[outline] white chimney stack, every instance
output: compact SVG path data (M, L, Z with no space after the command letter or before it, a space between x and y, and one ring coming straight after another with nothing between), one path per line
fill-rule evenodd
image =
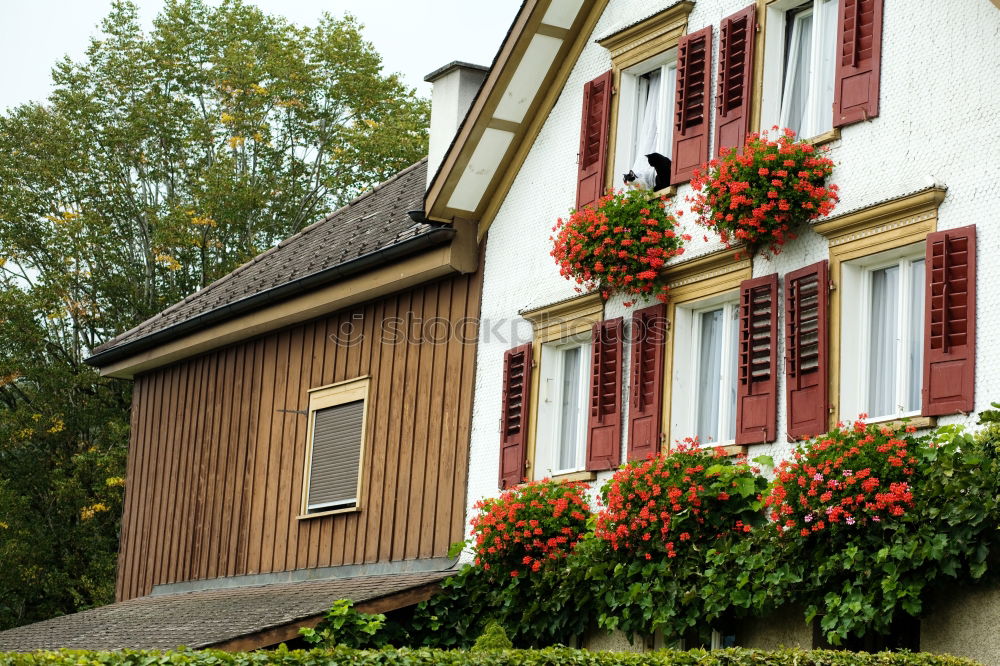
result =
M424 80L432 84L431 116L429 141L427 182L429 186L454 138L490 68L462 62L454 61L427 75Z

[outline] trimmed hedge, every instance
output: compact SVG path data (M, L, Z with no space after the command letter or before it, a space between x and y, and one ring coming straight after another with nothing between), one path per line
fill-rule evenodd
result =
M764 651L734 648L709 652L701 650L681 651L665 650L645 653L597 652L564 648L548 648L540 650L450 651L430 649L387 649L379 651L365 651L340 648L329 650L287 650L282 647L277 650L246 653L229 653L217 651L194 651L152 652L132 651L110 652L68 651L17 654L0 654L0 666L97 666L104 665L155 666L205 665L220 666L263 666L267 664L294 666L326 666L330 665L367 666L544 666L638 666L647 664L657 666L971 666L976 662L961 658L923 653L883 653L875 654L817 650L813 651L793 650Z

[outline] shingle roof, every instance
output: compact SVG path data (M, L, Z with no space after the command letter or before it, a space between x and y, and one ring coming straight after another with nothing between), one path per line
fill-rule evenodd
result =
M190 321L279 288L355 261L379 251L428 235L435 231L435 225L415 222L407 215L409 211L422 209L426 181L427 163L425 159L403 170L320 221L306 228L206 287L94 350L95 357Z
M134 649L171 649L182 645L192 648L203 648L324 613L336 599L352 599L357 603L375 599L440 581L455 571L438 571L366 576L235 588L215 589L176 594L142 597L0 632L0 652L20 652L61 648L103 650Z

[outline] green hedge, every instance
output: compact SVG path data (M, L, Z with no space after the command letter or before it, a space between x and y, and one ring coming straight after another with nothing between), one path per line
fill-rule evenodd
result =
M639 666L644 664L667 666L933 666L970 666L976 662L960 658L919 653L883 653L875 654L827 651L726 649L709 652L700 650L635 653L594 652L563 648L548 648L540 650L454 651L427 649L389 649L378 651L364 651L339 648L331 650L295 651L284 649L246 653L228 653L217 651L142 652L136 651L108 652L67 651L20 654L0 654L0 666L82 666L121 665L144 666L164 665L261 666L272 664L292 666L325 666L335 664L353 666L488 666L507 664L518 666Z

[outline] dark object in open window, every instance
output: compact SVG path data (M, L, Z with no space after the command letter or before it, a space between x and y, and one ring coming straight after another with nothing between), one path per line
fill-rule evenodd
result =
M667 187L670 183L671 159L655 152L645 155L651 167L653 167L656 173L654 187L654 191L658 191Z

